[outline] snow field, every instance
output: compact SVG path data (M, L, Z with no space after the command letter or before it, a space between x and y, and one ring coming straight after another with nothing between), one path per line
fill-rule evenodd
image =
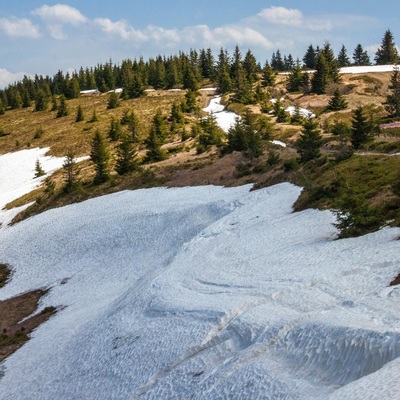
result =
M311 210L293 214L291 206L302 189L290 184L283 184L249 193L250 187L229 188L207 187L127 191L46 212L1 232L0 259L14 267L13 279L0 293L2 299L33 288L52 287L40 306L54 305L62 307L56 315L36 330L31 340L5 362L5 375L0 381L0 391L5 398L84 399L173 399L178 398L213 399L229 398L316 399L343 398L361 399L366 389L384 399L395 399L393 386L400 390L398 380L386 384L399 370L400 291L396 288L387 288L387 282L398 273L400 229L388 229L357 239L337 240L331 212Z

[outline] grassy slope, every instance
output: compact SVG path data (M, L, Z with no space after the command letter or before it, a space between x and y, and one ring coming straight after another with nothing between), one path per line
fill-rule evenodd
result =
M260 187L286 180L291 181L306 187L296 206L297 210L306 207L338 208L344 205L349 194L356 196L359 202L369 204L379 214L374 229L389 220L398 225L400 221L398 200L392 189L398 180L398 157L390 157L386 153L400 151L400 141L395 130L383 132L364 152L339 163L335 161L338 144L329 134L324 134L323 158L316 163L298 167L294 161L296 153L291 146L298 137L302 127L285 123L274 125L273 138L285 141L289 146L285 149L264 142L266 153L256 161L246 159L240 154L233 154L219 158L215 151L196 156L194 139L190 139L182 143L178 137L171 137L167 147L175 146L176 152L171 152L169 159L123 177L114 174L109 182L99 186L92 186L93 167L89 160L79 165L79 177L83 183L79 190L67 195L48 196L40 189L13 203L19 205L35 199L40 200L18 218L23 218L51 207L58 206L119 190L158 185L179 186L185 185L208 184L234 185L253 182ZM174 101L183 97L184 92L151 91L145 98L123 101L119 108L107 110L108 95L81 96L81 98L68 101L69 116L57 119L54 111L34 112L32 108L9 111L0 117L0 126L8 135L0 138L0 154L28 147L51 147L50 154L62 156L69 150L75 151L76 156L89 155L92 134L97 128L106 134L112 117L120 119L125 109L134 110L139 119L143 139L147 136L153 115L158 107L167 116ZM329 101L330 95L285 94L285 106L295 104L310 109L317 114L321 127L338 120L350 122L353 109L360 105L366 106L370 113L377 117L384 116L383 102L387 93L390 73L371 73L355 75L343 75L342 89L350 106L344 111L325 113L324 109ZM268 152L272 149L280 154L281 162L273 166L267 164ZM282 96L285 77L279 76L280 81L274 90L276 96ZM76 123L75 118L78 105L84 109L85 121ZM63 177L59 170L52 178L60 187ZM200 106L205 106L212 93L203 93ZM35 130L41 127L45 130L42 138L34 139ZM87 123L95 109L99 120L95 123ZM187 131L196 116L187 116ZM260 113L259 106L250 106L252 112ZM236 110L243 111L244 107L231 105Z

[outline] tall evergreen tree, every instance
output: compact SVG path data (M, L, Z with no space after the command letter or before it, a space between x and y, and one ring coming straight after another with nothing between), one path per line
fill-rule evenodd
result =
M333 95L329 101L327 108L328 110L333 111L337 111L341 110L346 109L348 104L347 103L343 96L338 88L334 91Z
M264 87L271 86L275 86L276 77L277 73L276 72L269 64L267 60L262 71L262 84Z
M122 134L121 124L120 121L112 117L110 123L110 125L108 133L108 137L109 137L111 141L115 141L119 140L119 139Z
M393 64L397 64L399 60L399 56L395 45L393 36L390 30L387 30L382 40L381 46L380 46L375 54L375 61L377 65Z
M91 147L90 159L95 165L95 175L93 183L96 184L100 184L108 180L109 178L108 161L109 163L109 152L104 138L100 131L96 130L92 140Z
M251 84L255 83L258 79L258 74L260 71L260 69L256 59L251 50L248 50L243 61L243 67L245 71L248 80L250 84Z
M355 149L359 149L362 145L368 142L372 139L373 135L373 127L371 123L365 115L363 107L359 106L354 110L353 114L351 130L351 141L352 145Z
M345 46L343 44L342 46L337 57L337 62L338 60L339 67L346 67L351 65L351 62L347 54L347 50Z
M300 156L300 162L307 162L320 156L320 147L322 143L322 137L320 131L315 120L310 118L304 123L300 138L295 142L295 146Z
M303 58L304 66L309 69L314 69L315 67L316 60L317 54L313 46L311 45L310 44Z
M65 172L64 184L63 191L67 193L68 193L72 192L75 188L77 183L76 176L76 170L75 166L76 166L74 153L71 151L67 151L69 152L65 155L65 159L63 164L63 168Z
M388 113L390 117L400 117L400 74L399 67L395 65L393 72L391 76L389 88L392 93L387 95L385 108Z
M65 96L63 95L64 94L60 95L60 101L57 112L56 117L56 118L60 118L68 115L69 113Z
M107 105L107 109L113 109L118 107L120 103L119 100L120 95L114 91L110 93L109 92L109 96Z
M47 109L48 105L48 98L46 93L45 93L42 89L38 91L35 101L35 111L44 111Z
M129 135L123 134L120 143L117 148L117 154L116 169L117 173L121 175L134 171L137 167L137 163L135 159L136 152L133 146L132 139Z
M366 50L365 52L361 44L358 44L354 50L353 55L353 61L354 59L353 65L358 66L367 66L371 64L369 56Z
M83 110L81 105L79 105L77 111L75 122L80 122L84 120L84 115Z
M303 74L304 74L300 65L300 62L298 61L295 66L289 73L287 77L286 88L289 92L295 92L299 91L302 86L304 82Z

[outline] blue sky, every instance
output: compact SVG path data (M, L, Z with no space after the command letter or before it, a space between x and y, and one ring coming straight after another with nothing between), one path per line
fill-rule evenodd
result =
M350 57L357 44L361 43L372 59L387 28L392 31L396 44L400 44L400 1L345 0L306 0L302 1L224 0L91 0L42 1L38 0L0 0L0 87L21 77L25 74L54 74L59 69L66 71L94 65L111 59L117 63L126 58L150 57L160 54L175 54L180 50L187 51L191 48L212 48L216 53L222 46L230 52L237 43L243 52L250 48L262 64L278 49L284 54L292 54L294 58L302 58L309 44L322 45L329 40L336 53L344 43Z

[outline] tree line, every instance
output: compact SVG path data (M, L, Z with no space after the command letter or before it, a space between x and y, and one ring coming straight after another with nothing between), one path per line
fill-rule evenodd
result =
M249 49L243 57L237 45L232 55L222 48L216 58L210 49L192 50L168 57L159 55L146 61L141 58L132 60L127 59L118 64L113 64L112 60L91 68L81 68L73 73L58 71L53 77L36 75L32 78L28 76L0 91L0 114L9 109L29 107L35 102L35 111L46 110L54 97L62 95L67 99L77 98L83 90L96 90L107 92L116 88L124 88L122 99L141 97L145 88L164 89L179 88L195 90L205 81L217 86L221 93L236 92L236 100L243 103L250 103L256 100L251 92L252 85L260 79L263 86L269 86L273 84L276 73L282 71L289 71L291 79L287 90L294 91L303 88L316 93L323 93L329 82L338 82L338 68L353 65L370 65L371 61L367 53L359 43L354 50L351 62L344 44L336 57L329 43L325 43L322 48L310 44L302 60L295 60L291 54L282 56L279 50L273 53L270 61L266 60L263 68ZM399 57L392 33L387 29L374 59L376 65L398 63ZM313 75L303 74L306 69L317 70Z

